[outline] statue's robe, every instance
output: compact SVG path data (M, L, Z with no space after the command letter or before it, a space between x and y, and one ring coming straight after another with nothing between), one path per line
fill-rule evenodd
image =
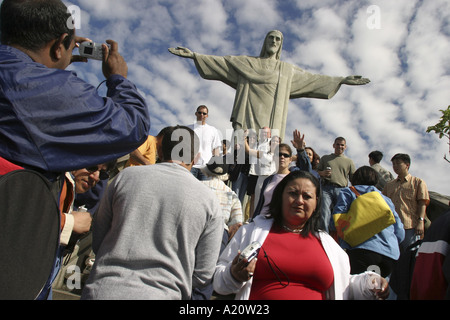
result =
M246 56L221 56L204 55L196 53L194 57L195 65L201 77L205 79L222 81L236 90L236 94L230 120L235 130L242 129L254 129L257 133L262 128L266 126L279 131L281 137L283 140L286 126L289 99L305 97L310 98L329 99L334 96L339 89L343 77L335 77L313 74L291 64L278 60Z

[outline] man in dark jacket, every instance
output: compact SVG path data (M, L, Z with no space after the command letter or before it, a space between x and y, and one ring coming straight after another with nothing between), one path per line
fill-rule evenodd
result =
M134 150L144 142L149 132L150 121L146 103L133 83L127 80L127 64L118 51L118 44L111 40L105 41L111 46L103 45L103 71L108 89L107 97L99 96L95 87L78 78L75 73L64 70L74 61L80 61L79 57L73 56L72 52L80 43L89 39L76 36L72 18L64 4L59 0L4 0L1 5L0 14L0 175L19 168L35 170L42 173L52 182L55 198L59 204L64 203L65 191L64 172L88 167L116 159ZM61 230L64 226L64 216L61 212Z

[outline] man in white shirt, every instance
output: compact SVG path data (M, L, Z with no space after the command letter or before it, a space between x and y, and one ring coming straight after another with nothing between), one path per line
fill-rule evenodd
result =
M192 128L199 138L200 142L199 154L195 160L194 165L191 170L192 174L200 180L204 180L208 179L206 178L201 171L201 168L205 167L207 163L208 163L212 156L216 156L220 155L221 150L222 146L221 138L218 131L215 127L206 124L206 120L208 117L208 108L204 105L200 105L197 109L195 114L196 116L196 123L188 127Z

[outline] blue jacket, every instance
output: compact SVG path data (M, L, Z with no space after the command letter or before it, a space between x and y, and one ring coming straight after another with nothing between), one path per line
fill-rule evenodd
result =
M147 138L150 127L150 120L145 100L138 92L134 84L122 76L114 75L107 79L107 97L98 96L96 88L77 77L74 72L50 68L35 62L23 52L9 46L0 45L0 156L16 164L46 172L63 172L83 168L117 159L139 147Z
M381 193L375 186L360 185L356 185L355 188L361 195L369 192L376 191L380 193L387 203L394 215L396 222L383 230L366 241L355 247L351 247L348 243L341 239L339 241L340 246L344 249L353 249L358 248L373 251L393 259L397 260L400 254L399 243L404 240L405 232L402 223L391 200L387 197L381 194ZM333 214L348 212L351 204L356 198L355 193L348 187L342 189L338 197L338 199L333 211ZM330 223L330 231L336 231L334 223Z
M320 176L317 171L313 169L309 157L306 152L306 150L304 150L300 152L297 149L297 157L296 166L291 168L290 167L290 171L302 170L310 173L316 177L319 181L321 180Z

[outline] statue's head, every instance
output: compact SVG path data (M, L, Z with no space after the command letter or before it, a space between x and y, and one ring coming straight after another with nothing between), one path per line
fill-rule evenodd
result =
M281 56L283 41L284 38L282 32L277 30L273 30L269 32L268 32L265 38L263 46L260 55L260 57L266 57L267 55L271 55L271 50L275 50L276 52L276 59L279 60Z

